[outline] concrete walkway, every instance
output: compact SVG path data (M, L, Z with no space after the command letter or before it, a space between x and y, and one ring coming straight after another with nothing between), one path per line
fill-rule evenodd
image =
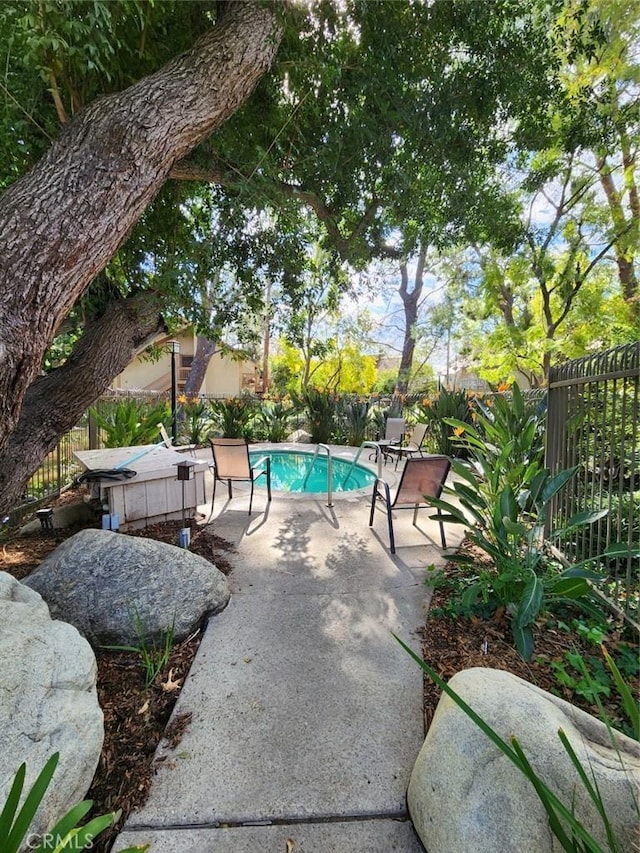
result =
M231 602L224 612L211 619L173 715L190 713L193 717L177 749L159 748L159 769L144 809L131 815L113 850L149 841L153 853L418 853L423 850L407 816L405 794L410 773L424 736L421 671L392 637L393 631L417 650L428 591L424 584L426 566L443 563L437 524L428 520L429 510L420 511L419 530L412 526L410 510L396 513L397 554L389 555L385 515L378 510L373 531L368 528L369 495L335 496L333 507L326 506L326 496L316 499L276 495L268 506L264 489L257 489L250 517L247 497L237 487L230 502L223 489L217 498L212 530L234 544ZM448 526L449 546L458 544L456 528Z

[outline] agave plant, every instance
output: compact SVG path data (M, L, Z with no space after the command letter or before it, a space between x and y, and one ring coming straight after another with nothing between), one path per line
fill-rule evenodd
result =
M365 441L369 424L369 403L357 400L345 400L343 404L343 413L345 428L346 443L350 446L358 447Z
M284 400L268 400L263 402L256 416L256 423L260 437L269 442L280 442L286 439L290 431L291 422L296 413L296 409L291 403Z

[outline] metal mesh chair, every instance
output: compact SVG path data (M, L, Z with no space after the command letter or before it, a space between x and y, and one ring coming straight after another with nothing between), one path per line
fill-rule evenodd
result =
M249 515L251 511L255 481L261 476L265 476L267 485L268 501L271 501L271 476L270 457L266 456L251 465L248 443L245 439L217 438L210 441L213 457L213 462L210 466L214 478L211 511L213 513L217 481L227 481L229 499L233 498L232 489L232 482L250 481L251 487L249 509Z
M423 456L422 446L425 440L428 428L428 424L418 423L413 429L406 443L401 445L391 445L386 450L386 454L396 457L396 461L395 470L401 458L408 459L416 455Z
M387 418L386 422L384 439L375 439L378 446L378 450L370 455L369 459L377 461L378 453L382 452L385 464L388 458L387 450L391 446L400 445L404 436L405 426L405 418Z
M428 457L408 458L400 476L400 480L395 495L391 497L389 485L383 480L377 478L373 490L369 526L373 526L375 509L378 500L384 505L387 514L391 553L395 553L395 540L392 514L394 510L414 509L413 524L416 524L418 509L422 506L429 506L424 496L439 498L451 466L450 458L444 456L426 456ZM443 522L439 521L441 540L443 549L447 548Z

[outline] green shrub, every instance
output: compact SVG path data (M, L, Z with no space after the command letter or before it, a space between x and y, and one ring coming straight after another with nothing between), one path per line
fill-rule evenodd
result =
M144 403L130 398L115 402L107 401L98 408L94 407L90 408L90 413L103 433L103 443L106 448L124 447L156 443L159 435L158 425L171 420L171 411L168 402L164 401L154 404Z
M262 403L255 417L255 423L257 435L260 439L275 443L285 441L290 432L292 419L296 416L296 409L290 401L284 400L267 400Z
M472 399L465 390L448 391L444 389L433 399L425 398L421 403L416 405L418 420L429 424L429 445L434 452L451 457L464 457L468 453L465 445L458 443L454 432L447 419L454 419L460 424L472 423Z
M252 440L253 436L252 422L256 414L256 407L253 399L245 398L229 398L225 400L218 400L210 402L211 421L214 427L220 431L225 438L244 438L248 441Z
M366 439L369 426L369 403L360 401L345 399L343 402L342 414L344 421L344 429L346 444L350 446L359 447Z
M312 443L331 443L338 429L339 423L339 414L340 402L338 396L331 392L309 388L294 397L294 403L306 414Z
M207 403L197 397L189 399L182 395L177 398L180 406L178 420L180 437L185 443L200 446L204 446L212 428L211 420Z
M542 467L540 452L539 416L525 409L520 393L515 387L513 394L490 407L484 406L477 409L475 425L452 418L445 418L445 423L455 431L457 442L465 448L473 463L469 466L458 460L453 460L452 469L456 477L453 487L447 487L444 493L456 496L457 505L445 500L428 499L445 515L444 520L465 525L471 542L492 558L493 568L481 568L470 581L463 595L463 604L470 605L479 597L498 606L504 606L510 618L515 644L521 656L529 661L533 648L533 626L540 610L560 601L580 599L592 595L588 581L600 581L603 577L579 564L563 571L544 549L544 537L548 509L552 500L576 473L577 467L553 475ZM581 527L592 523L605 515L606 509L595 512L579 513L569 519L564 529L550 533L549 538L561 539ZM471 558L459 556L453 558L468 562ZM510 435L511 429L518 429L517 435Z

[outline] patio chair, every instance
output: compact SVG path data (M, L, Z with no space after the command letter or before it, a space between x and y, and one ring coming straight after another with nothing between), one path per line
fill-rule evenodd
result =
M397 470L398 464L401 458L408 459L416 455L423 456L422 446L425 441L428 425L423 423L417 423L414 427L406 443L399 445L391 445L386 449L386 453L390 456L395 456L396 460L395 469Z
M269 456L263 457L251 466L248 443L245 439L221 438L209 439L213 456L213 463L209 466L214 476L211 513L213 513L217 480L227 481L229 499L233 498L232 489L232 482L249 481L251 485L249 508L251 514L254 485L255 481L261 476L265 476L267 485L268 501L271 502L271 461Z
M391 553L395 553L395 539L393 525L393 511L403 509L414 509L413 524L416 525L417 513L420 506L430 506L424 496L439 498L452 463L447 456L433 456L408 458L402 471L395 495L391 497L389 485L386 481L377 478L373 490L369 526L373 526L377 500L383 503L387 514ZM443 522L439 521L442 549L447 548Z
M388 457L387 452L390 445L400 445L403 439L406 423L404 418L387 418L384 439L375 440L384 457L385 465ZM370 454L369 459L377 461L379 451L377 449L374 453Z
M179 445L173 445L171 436L168 433L163 423L159 423L158 426L164 445L168 449L172 449L177 452L183 452L192 451L197 448L197 444Z

